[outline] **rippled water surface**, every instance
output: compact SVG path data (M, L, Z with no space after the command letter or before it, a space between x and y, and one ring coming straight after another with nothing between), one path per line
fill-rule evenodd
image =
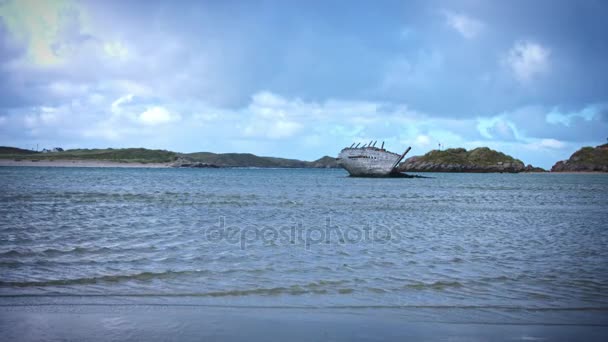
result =
M605 324L608 302L608 175L504 174L431 174L432 178L396 179L350 179L343 170L171 169L55 168L20 168L0 167L0 299L5 305L18 302L153 303L190 303L206 305L348 308L442 308L460 310L475 308L480 312L504 312L504 320L516 320L527 312L545 312L549 322L578 317L584 323Z

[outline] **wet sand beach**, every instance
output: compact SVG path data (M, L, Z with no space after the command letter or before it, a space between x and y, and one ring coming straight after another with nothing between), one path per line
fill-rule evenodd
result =
M544 324L540 316L536 322L502 323L499 316L490 322L482 320L474 322L466 321L475 318L475 312L440 309L438 313L422 309L335 309L212 307L185 305L51 305L42 306L26 306L0 307L0 329L6 341L56 341L73 340L104 341L125 340L158 341L174 340L185 341L217 340L228 341L382 341L386 340L437 341L604 341L608 333L608 326L570 323L554 324Z

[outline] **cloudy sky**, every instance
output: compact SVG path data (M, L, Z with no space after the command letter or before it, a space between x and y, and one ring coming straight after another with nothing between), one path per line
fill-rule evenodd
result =
M608 131L608 3L602 0L468 1L192 1L56 1L0 0L0 145L24 147L145 147L182 151L243 152L311 160L324 155L336 155L341 148L352 143L385 140L388 148L398 152L411 145L415 155L424 153L439 146L472 148L485 145L546 168L585 145L605 144Z

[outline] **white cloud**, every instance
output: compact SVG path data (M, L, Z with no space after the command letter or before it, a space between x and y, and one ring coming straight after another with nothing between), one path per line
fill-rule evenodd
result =
M539 145L542 147L554 149L560 149L566 146L565 145L563 142L562 142L558 140L554 139L542 139Z
M421 146L425 147L431 144L431 139L429 136L425 135L418 135L415 140L415 144Z
M95 93L93 93L87 96L87 102L94 106L98 106L102 105L105 99L105 96L101 94Z
M551 53L549 49L537 43L529 41L520 41L515 43L503 60L503 62L514 74L517 79L521 82L528 82L538 75L547 72L549 68L549 58Z
M289 101L279 96L269 92L259 92L252 97L252 102L247 109L246 114L250 118L242 130L243 134L248 137L263 137L273 139L279 139L291 137L301 129L302 124L297 121L302 118L302 108L308 106L298 99Z
M52 126L55 124L59 123L63 116L58 108L42 106L42 107L32 109L33 112L26 114L23 118L23 122L26 127L31 129L35 129L40 128L46 126Z
M128 59L130 54L129 50L124 42L116 41L112 42L106 42L103 46L103 50L108 57L120 60L120 61L124 61Z
M508 120L506 115L502 114L494 117L486 118L477 118L477 129L482 136L488 139L492 139L496 140L505 141L517 140L522 138L517 129L516 125L512 122Z
M557 108L553 108L546 116L546 122L552 124L560 124L569 127L575 120L580 119L587 121L590 121L600 116L600 114L607 106L600 104L598 105L590 105L577 112L563 113Z
M258 142L262 139L282 139L288 143L296 142L308 145L308 136L324 137L323 144L318 144L326 148L339 149L354 142L366 143L372 140L385 141L388 149L400 149L406 146L414 146L419 152L423 152L439 141L450 146L458 146L466 129L471 126L471 121L459 122L448 119L433 118L410 109L406 105L365 101L328 100L323 102L309 102L296 98L287 98L268 92L261 92L253 96L250 105L239 111L242 116L234 118L237 131L231 133Z
M194 119L201 122L211 122L220 119L220 115L214 112L210 112L212 113L203 113L195 114L193 115L193 119Z
M151 126L163 124L172 122L180 120L180 115L171 113L166 109L159 106L154 106L141 113L138 118L140 123Z
M283 120L274 121L270 120L268 121L263 121L254 120L247 125L243 130L243 134L247 137L263 137L273 139L289 138L299 131L302 127L302 125L296 122Z
M38 125L38 121L37 116L36 116L32 114L28 114L23 117L23 122L25 126L26 127L31 129L36 127Z
M121 109L121 105L132 101L134 96L133 94L128 94L119 98L113 102L112 101L111 107L111 112L117 115L120 113Z
M113 127L108 127L101 125L98 127L90 128L82 131L82 136L86 138L101 138L111 142L119 140L120 136L121 136L119 132Z
M236 151L313 160L324 154L333 155L342 148L355 142L366 143L372 140L384 141L388 150L400 152L409 145L413 147L412 155L420 155L438 146L474 148L481 146L496 148L528 162L532 157L541 159L544 167L559 159L570 142L566 137L540 135L515 114L504 113L494 117L474 119L451 119L435 117L411 110L405 104L332 99L318 102L282 96L271 92L260 92L253 96L250 103L240 108L216 107L200 102L146 103L146 98L134 97L129 94L114 98L114 108L120 111L119 116L110 111L112 101L103 101L98 108L85 101L75 106L53 107L36 107L27 112L9 114L0 124L0 134L8 144L10 138L6 132L23 131L40 142L53 141L49 146L65 146L71 143L75 147L93 147L108 146L119 147L142 146L188 152L200 151L229 152ZM537 115L543 124L546 111L540 110ZM180 124L167 124L178 120ZM201 142L200 136L207 137ZM75 113L85 113L81 117Z
M52 124L57 122L59 118L57 113L54 112L54 110L47 108L42 108L40 115L39 113L39 117L42 123L47 125Z
M53 94L59 96L74 98L75 97L85 96L90 89L87 85L64 81L56 81L48 84L48 90Z
M466 39L470 39L474 38L479 35L485 25L480 21L476 19L461 13L456 13L448 11L444 11L443 13L445 17L447 25L458 32Z

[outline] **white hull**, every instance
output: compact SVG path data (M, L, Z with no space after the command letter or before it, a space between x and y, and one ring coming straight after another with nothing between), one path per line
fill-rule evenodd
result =
M377 148L373 147L367 147L363 148L346 148L342 150L338 156L338 161L341 166L348 171L351 176L388 176L393 172L398 163L402 159L405 154L401 155Z

